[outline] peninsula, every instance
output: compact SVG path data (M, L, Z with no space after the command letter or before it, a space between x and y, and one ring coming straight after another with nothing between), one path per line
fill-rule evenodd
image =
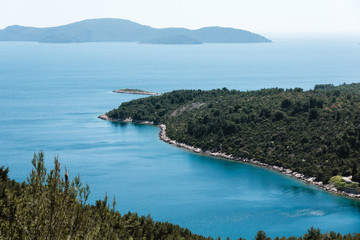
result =
M159 95L159 93L151 92L146 91L138 89L133 89L125 88L123 89L115 90L112 92L119 93L133 94L144 95Z
M258 34L239 29L224 27L206 27L195 30L183 28L153 28L149 26L139 24L128 20L109 18L103 18L101 19L90 19L61 26L44 28L40 28L20 26L16 25L7 27L4 29L0 30L0 41L31 41L49 43L71 43L94 42L137 42L157 44L188 44L211 43L267 43L272 41Z
M209 91L195 90L181 90L123 103L120 107L109 112L102 116L105 120L135 122L159 125L161 129L160 137L165 141L195 152L254 164L275 170L339 194L360 198L358 183L360 178L360 165L358 161L360 157L360 94L360 84L341 85L336 87L330 84L316 85L313 90L305 91L299 88L285 90L280 88L264 89L256 91L243 92L224 88Z

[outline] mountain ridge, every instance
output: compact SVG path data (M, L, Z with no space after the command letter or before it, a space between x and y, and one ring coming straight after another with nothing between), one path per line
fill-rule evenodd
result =
M185 36L190 39L205 43L251 43L270 42L272 41L258 34L244 30L227 27L217 27L219 26L205 27L194 30L183 28L177 28L173 27L167 28L154 28L124 19L108 18L100 18L98 19L89 19L60 26L40 28L27 26L13 25L0 30L0 41L31 41L49 43L93 42L145 42L154 39L167 38L170 36Z

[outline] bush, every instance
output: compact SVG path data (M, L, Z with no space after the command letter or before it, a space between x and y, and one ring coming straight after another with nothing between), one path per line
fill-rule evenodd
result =
M354 188L359 188L358 183L354 182L350 183L348 183L344 180L342 176L336 175L338 176L333 176L329 181L329 183L334 184L335 188L337 188L339 190L343 191L345 187Z

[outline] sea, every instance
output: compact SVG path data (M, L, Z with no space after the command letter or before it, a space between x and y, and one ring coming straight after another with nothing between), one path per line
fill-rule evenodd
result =
M197 154L179 148L159 140L159 127L153 126L109 122L96 118L101 114L118 107L121 103L145 96L113 93L113 89L134 88L161 93L181 89L209 89L224 88L246 91L274 87L312 89L315 84L360 83L360 36L286 37L272 37L273 43L238 44L166 45L151 45L132 43L88 43L50 44L30 42L0 42L0 166L10 167L10 177L20 182L26 181L32 168L31 161L34 154L44 150L48 170L53 167L54 157L58 156L62 167L69 170L71 178L80 175L82 182L91 185L89 204L108 195L110 203L115 196L118 210L123 214L131 211L143 215L150 215L156 221L166 221L186 227L194 233L209 236L236 239L240 237L252 239L259 230L265 231L268 236L301 236L311 227L320 228L322 232L333 231L344 233L360 232L360 201L335 195L273 171L255 166Z

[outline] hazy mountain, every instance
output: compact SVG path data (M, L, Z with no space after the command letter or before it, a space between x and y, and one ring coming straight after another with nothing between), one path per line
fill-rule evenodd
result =
M170 28L158 29L143 25L128 20L107 18L105 19L94 19L81 21L66 25L54 27L44 28L27 27L15 25L7 27L4 29L0 30L0 41L30 41L54 43L89 42L146 42L158 39L169 39L176 43L174 36L181 36L182 39L192 39L193 41L213 43L244 43L267 42L271 42L270 40L260 35L243 30L231 28L213 27L207 27L196 30L192 30L183 28Z

